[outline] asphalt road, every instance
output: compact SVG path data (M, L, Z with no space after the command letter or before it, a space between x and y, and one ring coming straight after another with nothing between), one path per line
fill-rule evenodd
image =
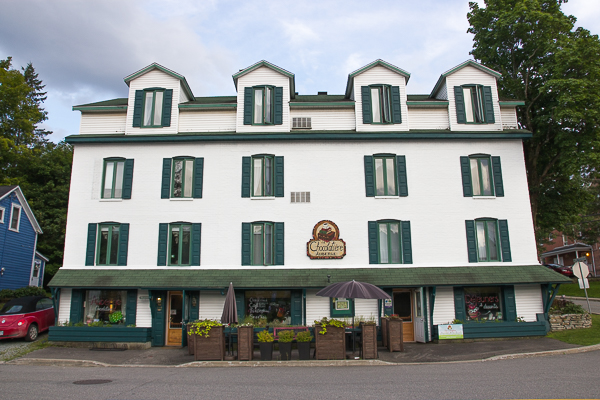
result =
M590 300L589 303L591 311L591 313L596 314L600 314L600 301ZM584 308L584 310L588 311L588 305L585 299L583 300L579 300L571 299L570 301L580 305Z
M267 399L390 399L395 398L418 399L485 399L600 398L598 366L600 362L600 350L587 353L481 362L365 367L251 367L229 368L183 368L97 367L85 368L0 365L0 399L87 399ZM110 380L110 382L90 385L74 384L77 380Z

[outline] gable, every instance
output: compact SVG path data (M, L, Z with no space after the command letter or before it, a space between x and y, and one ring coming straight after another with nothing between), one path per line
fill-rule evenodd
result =
M496 79L501 77L501 74L487 67L472 60L468 60L460 64L443 73L442 73L430 95L430 97L436 97L437 92L443 87L445 86L446 78L450 76L457 73L466 68L471 70L475 69L488 76L490 76ZM464 74L464 71L461 73Z
M125 83L130 87L130 82L139 78L147 74L152 71L159 71L164 74L174 78L180 81L182 91L185 93L189 100L193 100L194 96L184 76L176 72L162 66L156 63L153 63L148 66L124 78Z
M38 233L43 233L42 230L33 213L19 186L12 187L12 190L1 190L7 186L0 186L0 207L5 209L4 223L8 226L12 206L10 204L15 203L22 207L21 224L23 220L23 215L25 215L33 229Z
M289 83L289 89L291 98L295 98L295 75L288 71L264 60L262 60L246 68L241 70L237 73L232 76L234 81L235 88L238 90L238 80L246 75L251 74L258 70L263 70L262 74L265 74L267 69L284 76L288 79ZM263 82L266 84L267 82Z
M346 93L346 98L351 98L354 82L355 77L377 67L381 67L400 75L404 77L407 83L410 77L410 73L398 67L383 60L378 59L352 72L348 76L348 80L345 95ZM387 83L385 82L372 82L375 83Z

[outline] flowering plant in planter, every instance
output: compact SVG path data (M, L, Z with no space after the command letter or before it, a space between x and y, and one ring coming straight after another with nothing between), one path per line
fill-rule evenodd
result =
M274 336L266 329L257 333L258 342L260 347L261 359L265 361L271 361L272 359L273 348Z
M218 327L224 325L215 320L206 319L206 320L197 321L190 324L190 329L189 327L188 335L196 335L202 337L209 337L209 333L212 327Z
M294 331L290 330L287 330L279 332L278 337L280 355L282 360L290 360L291 358L292 342L294 338Z
M313 338L312 334L308 331L302 331L298 332L296 336L299 355L300 360L310 360L310 343Z
M316 325L321 325L321 330L317 333L324 335L328 332L327 331L326 327L328 326L332 326L340 328L345 328L347 324L343 321L335 319L329 319L326 317L324 317L320 320L315 320L314 323Z

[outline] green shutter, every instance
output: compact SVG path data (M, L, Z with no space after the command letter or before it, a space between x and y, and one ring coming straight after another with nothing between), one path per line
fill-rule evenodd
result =
M173 91L172 89L168 89L164 91L163 100L163 104L162 117L161 126L165 127L169 127L171 124L171 113L172 107Z
M369 264L379 264L378 251L378 227L376 221L368 221L368 233L369 255Z
M290 309L291 317L291 325L295 325L299 326L302 325L302 290L291 290L291 305Z
M460 321L466 322L466 313L465 306L464 289L461 287L454 287L454 296L455 318Z
M461 156L460 158L461 172L463 188L463 196L466 197L473 197L473 196L470 165L470 161L469 157Z
M166 198L170 198L171 176L171 172L172 158L164 158L163 161L162 177L161 192L161 198L165 199Z
M275 177L275 192L274 190L275 197L284 197L284 156L277 156L274 158L275 166L275 171L274 169L275 174L274 179Z
M133 172L134 164L134 159L126 159L124 165L123 186L122 199L131 199L132 189Z
M78 289L72 289L71 300L70 317L69 322L75 324L83 321L83 298L85 291Z
M119 230L119 242L118 259L117 266L127 266L128 247L129 227L129 223L121 223Z
M197 291L191 291L190 293L189 291L190 301L190 314L189 312L190 321L195 321L199 319L199 292ZM193 304L193 300L195 297L196 303L195 307Z
M490 86L483 86L483 95L484 99L483 100L485 116L485 122L491 124L495 123L494 110L494 106L492 98L492 90Z
M285 223L281 222L274 223L275 239L275 259L274 265L284 265L284 224Z
M253 101L252 97L253 93L253 89L251 87L248 87L244 88L244 111L243 115L244 121L244 125L251 125L252 123L252 116L253 112L252 108Z
M283 87L274 87L274 125L283 125Z
M375 195L374 167L374 161L373 156L364 156L365 183L366 189L366 197L374 197Z
M236 308L237 308L238 320L240 323L245 317L245 311L244 296L244 292L239 290L235 292Z
M251 157L246 157L242 157L242 177L241 198L249 198L251 189Z
M508 262L512 261L510 246L509 235L508 229L507 220L498 220L499 231L501 248L502 258L502 262Z
M190 266L200 266L201 242L201 223L192 223L192 239L191 262Z
M363 124L372 124L372 114L371 95L369 86L362 86L361 89L362 108L363 118Z
M144 91L142 90L136 90L135 94L134 103L133 122L132 126L135 127L141 127L142 119L143 100L144 96Z
M242 223L242 265L251 265L251 223Z
M407 176L406 169L406 163L405 156L401 155L402 156L396 156L396 168L398 187L398 193L400 197L404 197L408 196Z
M137 289L127 290L126 318L125 323L126 325L135 325L136 323L137 296Z
M413 264L412 255L411 232L410 225L410 221L401 221L401 231L403 259L403 264Z
M496 197L504 197L503 181L502 176L501 162L499 156L492 156L491 158L492 162L492 166L495 192Z
M166 266L167 256L168 229L168 223L160 223L159 226L158 249L157 266Z
M204 159L201 157L195 159L194 166L193 189L193 198L202 198L203 184L203 167Z
M504 315L504 320L508 322L516 322L517 316L514 286L504 286L503 289Z
M398 124L402 123L401 110L400 93L399 86L391 86L391 94L392 116L392 124Z
M457 116L457 123L462 124L466 123L466 113L464 101L464 97L463 90L461 86L455 86L454 89L455 100L455 104Z
M465 222L466 228L466 232L468 252L468 256L469 262L478 262L476 242L475 229L475 222L472 220L466 220Z
M87 246L85 264L87 266L93 266L95 261L96 240L97 228L97 224L93 223L88 224Z

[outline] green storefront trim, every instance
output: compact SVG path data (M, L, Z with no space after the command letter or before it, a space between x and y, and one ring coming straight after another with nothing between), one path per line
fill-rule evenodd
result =
M111 327L82 327L60 326L52 326L49 330L49 341L85 342L149 342L151 339L151 328L138 328L121 326Z
M538 321L532 322L491 322L479 323L475 322L463 324L463 339L469 339L494 338L522 337L531 336L546 336L549 327L547 321L541 320L538 316ZM434 340L439 339L438 334L438 327L443 327L446 325L434 325L432 339Z
M332 283L354 280L367 282L383 288L400 287L467 286L492 285L539 284L570 283L571 280L541 265L529 266L485 266L439 267L351 268L330 268L310 269L296 268L282 269L278 268L216 269L108 269L96 270L87 268L77 269L60 269L49 283L50 287L82 289L128 289L195 290L227 288L231 281L235 289L288 289L321 288L328 285L328 274Z

